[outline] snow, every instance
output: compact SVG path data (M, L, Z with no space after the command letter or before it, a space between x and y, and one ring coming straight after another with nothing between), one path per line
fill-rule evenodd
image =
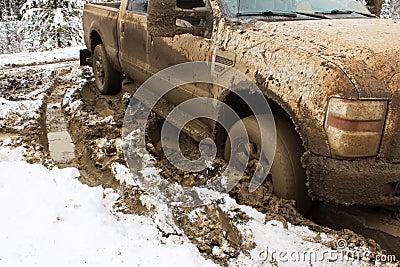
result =
M19 116L28 115L33 116L32 114L36 112L40 108L42 104L42 100L32 100L14 101L10 101L6 99L2 98L0 98L0 104L1 108L0 113L0 118L5 118L11 113L16 114Z
M4 98L0 97L0 126L5 127L8 121L8 127L12 126L15 129L21 130L27 127L34 119L38 119L40 117L39 110L43 103L42 101L42 97L36 100L28 100L14 101L10 101Z
M75 60L79 59L79 50L85 48L82 46L76 46L72 47L57 49L51 51L31 53L24 52L20 53L10 54L0 54L0 68L3 68L9 66L21 65L40 64L70 60Z
M162 236L153 218L135 215L126 215L114 212L112 208L118 196L113 190L100 187L89 188L76 179L79 175L79 170L72 168L47 170L43 165L33 165L22 161L22 155L3 156L3 150L8 148L3 147L0 151L2 158L0 164L0 209L1 213L0 228L0 266L7 266L158 266L216 266L212 262L201 257L196 247L184 238L172 235L167 238Z
M380 13L381 18L391 18L395 19L400 20L400 1L396 0L384 0L382 6L381 15Z
M238 205L235 200L226 195L219 207L226 212L233 208L239 207L251 219L247 222L243 224L236 224L236 226L241 232L245 236L251 235L256 246L250 252L250 257L242 254L230 264L233 266L267 266L271 265L284 266L341 266L370 266L367 259L371 252L365 247L355 249L344 247L343 250L333 249L328 245L333 243L336 249L337 243L336 236L330 236L324 233L317 233L303 226L295 226L289 223L285 226L282 222L274 220L265 221L265 215L250 207L242 205Z
M27 88L12 93L8 93L8 88L2 89L4 93L5 97L0 97L0 127L12 128L18 130L23 130L31 124L35 122L40 116L40 112L43 105L43 101L46 96L46 92L51 85L52 71L47 70L42 72L43 76L41 78L42 85L35 87L30 86L27 79L27 75L21 75L22 72L18 72L12 75L20 75L21 80L16 82L23 85ZM34 91L29 92L32 88ZM24 91L28 89L28 92ZM5 80L6 84L7 80Z
M114 174L116 179L122 184L123 183L127 185L137 185L137 184L134 179L132 174L128 168L124 165L119 163L113 163L112 168L113 174Z
M0 147L0 162L6 160L14 162L15 161L22 161L25 150L23 147L13 148L7 147L12 143L12 139L10 138L8 138L3 141L3 146Z
M371 266L368 262L368 257L371 252L367 249L363 247L358 249L346 248L343 251L330 248L329 244L333 243L335 248L336 242L336 237L312 231L303 226L295 226L288 223L285 227L281 222L273 220L265 222L265 215L251 207L237 204L235 200L230 197L226 194L219 194L223 200L219 207L227 213L233 208L238 208L245 213L251 219L245 223L235 223L235 226L239 229L243 236L252 237L251 241L255 243L255 248L250 251L250 256L242 254L236 259L230 261L229 266L311 266L346 266ZM158 223L158 227L168 232L179 231L179 229L170 229L175 226L172 221L168 206L157 201L162 196L144 195L141 198L142 204L152 208L155 212L154 221ZM119 164L114 164L113 169L114 175L118 180L127 184L133 185L137 184L135 178L126 166ZM160 178L159 170L156 168L145 168L145 175ZM199 219L198 210L202 208L197 208L190 212L188 216L192 223ZM221 252L219 247L214 247L213 250L214 255L218 255ZM354 255L354 258L346 255ZM161 218L161 222L156 220Z
M71 103L70 104L66 109L66 112L72 113L76 113L74 112L84 103L80 100L75 100L77 101L74 101Z
M42 51L51 49L69 46L82 43L83 38L82 23L81 19L83 10L84 1L80 0L66 1L60 1L56 2L49 0L26 0L21 8L20 12L22 16L21 25L19 32L26 35L26 36L31 42L34 49Z

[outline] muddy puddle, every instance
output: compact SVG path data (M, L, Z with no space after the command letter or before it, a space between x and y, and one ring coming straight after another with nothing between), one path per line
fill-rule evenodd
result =
M58 94L61 90L58 86L52 94L47 104L46 115L47 137L50 155L53 160L58 163L70 163L75 157L75 146L70 135L68 131L67 125L61 108L61 102L53 102L60 99Z

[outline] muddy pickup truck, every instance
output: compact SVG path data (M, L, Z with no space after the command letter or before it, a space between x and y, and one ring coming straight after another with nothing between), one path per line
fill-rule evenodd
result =
M399 209L400 203L400 22L375 18L360 1L350 0L167 0L125 0L117 3L85 4L83 21L86 49L81 51L81 65L92 65L98 90L106 95L120 91L123 79L141 84L152 75L163 69L183 62L196 61L217 62L242 71L261 89L274 114L277 132L276 155L270 173L275 194L283 198L294 199L299 210L307 210L310 199L337 204L378 206ZM255 120L248 108L238 96L233 93L216 97L231 107L238 114L248 131L257 131L258 127L251 127ZM169 103L176 105L188 98L211 94L199 88L191 92L177 92L174 97L165 97ZM229 155L229 146L225 150L226 134L216 129L198 129L213 134L221 156ZM246 147L249 153L259 154L256 137Z

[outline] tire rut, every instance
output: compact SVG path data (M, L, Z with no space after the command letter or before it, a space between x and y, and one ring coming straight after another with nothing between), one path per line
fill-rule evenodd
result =
M75 148L68 130L65 118L61 108L63 96L65 92L64 87L60 85L56 86L48 99L46 109L46 125L48 145L49 152L51 157L57 164L62 165L66 165L72 162L75 158Z

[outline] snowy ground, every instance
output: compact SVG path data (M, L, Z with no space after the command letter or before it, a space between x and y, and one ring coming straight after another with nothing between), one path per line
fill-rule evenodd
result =
M0 163L0 208L2 216L0 223L0 265L5 266L160 266L195 266L213 266L212 262L201 257L196 247L183 238L163 238L152 219L144 216L128 215L113 212L113 205L118 195L111 190L105 190L101 187L90 188L78 181L79 172L76 168L57 169L49 170L41 165L24 163L20 149L8 150L3 147L1 151L2 159ZM9 157L4 156L9 153Z
M0 132L0 230L0 266L211 266L215 266L215 263L200 253L198 248L190 240L185 231L181 230L173 220L173 214L169 207L146 195L141 196L142 205L150 207L151 213L142 215L122 213L115 205L120 196L120 192L98 186L93 188L79 182L80 170L73 168L60 169L51 164L31 164L27 162L27 154L38 153L42 157L48 156L39 145L27 144L21 136L30 134L23 130L39 118L47 88L51 88L51 80L48 75L43 75L44 84L33 84L18 91L19 97L15 98L0 89L0 123L5 123L8 127L6 132ZM341 240L340 236L314 232L303 226L286 225L279 221L266 219L265 215L248 206L240 205L226 194L218 207L222 212L232 216L243 214L249 219L232 223L243 238L243 247L247 246L252 247L235 258L227 259L225 265L240 266L361 266L370 265L370 251L365 247L354 247L347 249L346 240ZM0 68L11 64L28 65L35 63L48 63L76 57L78 48L71 48L48 53L0 55ZM134 185L133 177L123 164L113 163L115 178ZM188 216L189 224L195 225L204 215L204 206L193 210ZM212 247L212 253L217 255L226 250L222 245ZM76 63L67 66L71 73L79 73L79 68ZM66 97L72 98L73 92L66 89ZM77 91L81 83L75 80L74 87ZM74 77L66 75L65 81ZM350 253L353 257L345 257L346 253ZM43 72L48 74L50 70L46 68ZM12 124L13 118L20 122ZM25 67L22 71L27 71L30 67ZM8 75L12 75L13 71L9 70ZM75 112L76 107L69 112Z
M77 47L73 47L61 49L57 49L50 51L40 52L36 53L32 53L24 52L26 53L6 54L0 54L0 68L12 66L27 65L38 64L42 64L54 62L79 59L79 50L83 48L79 46Z

